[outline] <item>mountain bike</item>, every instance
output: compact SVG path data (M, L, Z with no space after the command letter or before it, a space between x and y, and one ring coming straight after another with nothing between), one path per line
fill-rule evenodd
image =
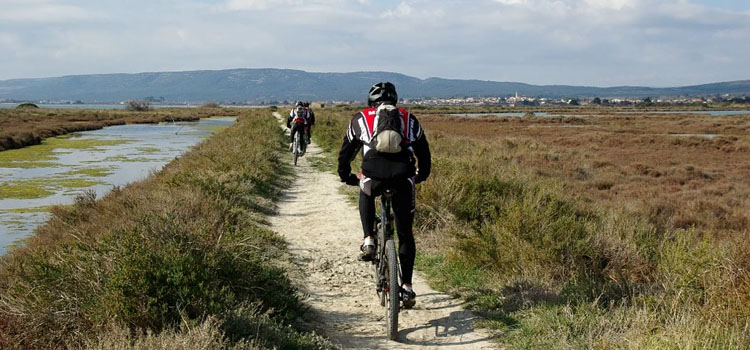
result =
M376 218L377 226L376 255L373 261L373 266L375 274L376 290L379 297L381 306L385 306L386 316L386 326L389 339L396 340L398 329L398 316L400 309L400 281L402 278L395 243L393 238L394 234L393 215L391 211L392 190L388 189L380 197L380 215Z
M296 167L298 158L304 155L306 148L306 143L302 135L303 131L298 129L297 130L294 136L293 147L292 151L293 155L293 162Z

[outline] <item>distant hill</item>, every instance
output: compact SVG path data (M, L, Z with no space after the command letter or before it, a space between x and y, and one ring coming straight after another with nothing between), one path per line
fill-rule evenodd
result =
M400 97L411 98L470 96L508 96L517 93L527 96L546 97L642 97L707 95L714 94L750 94L750 80L667 88L633 87L629 86L601 88L597 87L554 85L539 86L521 83L433 78L421 79L397 73L385 72L314 73L297 70L276 69L232 69L227 70L84 75L31 79L17 79L0 81L0 99L33 100L79 100L89 102L115 102L150 97L162 97L168 101L218 101L225 102L305 100L363 100L369 87L376 81L390 81L397 85Z

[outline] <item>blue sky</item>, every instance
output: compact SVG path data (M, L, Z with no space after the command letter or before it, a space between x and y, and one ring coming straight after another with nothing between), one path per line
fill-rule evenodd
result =
M750 79L750 0L491 0L469 1L443 0L211 0L142 0L118 1L0 0L0 80L82 74L240 68L288 68L322 72L343 72L378 70L398 72L423 78L436 77L526 82L536 84L677 86L722 81Z

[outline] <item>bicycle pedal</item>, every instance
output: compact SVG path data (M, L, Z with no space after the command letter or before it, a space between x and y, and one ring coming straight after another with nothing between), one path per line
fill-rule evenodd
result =
M403 290L401 290L400 295L400 299L402 302L404 310L405 309L410 309L414 307L416 303L416 294L413 292L410 293Z

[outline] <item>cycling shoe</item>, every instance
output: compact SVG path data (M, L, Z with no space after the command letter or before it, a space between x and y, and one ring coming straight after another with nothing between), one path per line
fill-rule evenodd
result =
M365 245L363 244L360 248L361 251L359 259L362 261L373 261L375 257L376 252L375 251L375 246L373 245Z
M416 303L416 294L412 289L411 291L401 288L401 297L403 305L403 308L408 309L410 309L414 307Z

